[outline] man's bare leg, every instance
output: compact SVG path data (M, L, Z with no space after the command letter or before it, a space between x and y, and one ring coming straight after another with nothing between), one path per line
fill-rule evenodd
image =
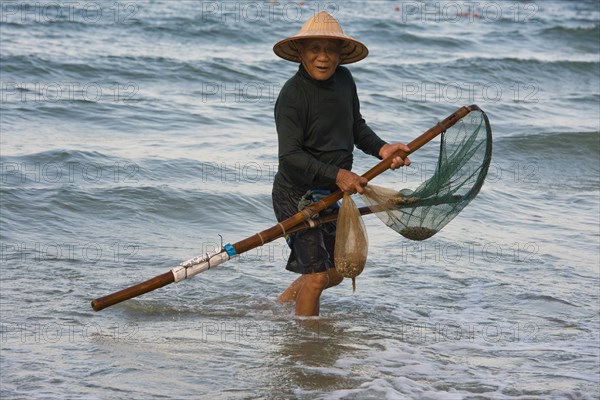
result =
M296 315L303 316L319 316L319 302L321 293L326 289L338 285L344 279L333 267L324 272L315 273L303 275L297 279L278 297L278 301L283 302L296 302Z
M288 302L295 302L299 288L303 285L303 279L304 275L302 275L291 283L289 287L278 297L277 301L285 303Z

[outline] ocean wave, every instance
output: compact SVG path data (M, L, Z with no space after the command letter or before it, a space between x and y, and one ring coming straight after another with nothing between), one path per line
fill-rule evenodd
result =
M128 219L135 216L152 219L169 220L173 223L200 224L208 226L216 226L223 222L234 225L236 219L265 221L273 220L269 192L253 195L246 193L242 194L229 191L218 192L214 187L209 189L199 181L196 188L181 189L163 184L152 186L141 184L102 187L67 184L51 186L47 183L42 187L2 187L4 217L18 221L29 220L30 214L23 214L21 207L25 207L32 211L31 218L38 218L47 213L60 217L60 221L79 220L89 215L103 216L111 220Z
M3 162L11 162L11 160L16 162L35 163L56 163L79 162L85 162L112 161L109 156L97 151L76 150L58 149L51 150L19 156L18 157L12 156L7 156L3 157Z
M495 145L506 147L507 150L528 154L554 152L566 154L569 156L580 156L584 157L597 156L600 151L600 132L596 131L591 131L587 132L549 132L537 133L533 132L510 136L502 137L495 140Z
M492 174L498 182L501 176L509 176L513 179L504 183L511 183L522 190L526 184L528 190L535 189L540 199L544 199L545 194L552 192L557 194L566 195L568 200L570 192L579 196L588 195L592 196L589 200L593 203L593 195L597 195L600 166L598 162L598 155L600 151L600 132L558 132L554 133L538 133L520 134L496 139L494 145L494 159L492 163Z
M549 34L555 34L565 39L565 35L566 35L572 38L575 37L579 39L589 39L597 43L598 36L600 33L600 25L596 24L574 26L562 25L545 28L542 31L542 33Z
M190 60L173 58L162 55L108 55L94 56L94 62L90 63L83 59L77 61L63 58L52 58L36 55L3 55L3 67L4 81L3 90L11 89L10 83L17 88L26 85L20 77L24 74L34 79L28 86L35 87L36 84L43 89L50 86L71 84L67 90L76 91L91 85L103 85L107 93L117 94L115 84L120 84L121 97L126 97L134 89L128 89L126 85L139 85L149 81L164 82L166 76L170 84L193 82L204 83L221 82L245 82L264 81L267 67L256 64L232 64L230 60L221 56L213 57L206 56L203 60ZM35 82L35 78L42 81Z
M476 71L486 68L493 71L498 70L503 71L507 70L512 71L515 75L521 71L525 71L529 72L533 70L538 71L538 75L546 71L554 73L558 70L566 70L579 73L583 73L596 74L600 63L597 57L580 56L568 58L559 58L552 56L531 55L527 57L475 57L471 58L467 57L450 61L449 64L458 67L467 68Z

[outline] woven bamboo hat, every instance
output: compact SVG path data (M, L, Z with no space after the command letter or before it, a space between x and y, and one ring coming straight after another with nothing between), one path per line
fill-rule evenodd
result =
M350 64L364 59L368 54L368 49L364 44L343 33L341 26L337 20L326 11L321 11L307 20L297 34L288 38L282 40L274 45L273 50L276 55L286 60L300 63L301 62L295 41L302 39L335 39L343 41L340 58L340 64Z

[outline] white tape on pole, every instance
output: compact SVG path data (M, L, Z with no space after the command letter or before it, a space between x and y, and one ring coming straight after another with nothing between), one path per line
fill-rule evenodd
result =
M180 264L171 270L174 277L174 282L178 282L185 279L191 278L191 277L223 263L231 258L227 252L223 249L221 249L212 253L207 253L203 255L195 257Z

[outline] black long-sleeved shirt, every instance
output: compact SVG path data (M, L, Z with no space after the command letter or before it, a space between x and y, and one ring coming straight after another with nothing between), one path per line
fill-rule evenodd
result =
M279 148L279 162L278 171L275 177L275 183L302 193L309 189L322 188L336 189L335 180L340 167L351 171L354 145L369 155L378 156L379 149L386 143L375 134L362 118L355 83L350 72L347 68L339 66L332 77L324 81L314 80L307 72L301 64L298 72L286 82L279 94L275 107L275 117Z

